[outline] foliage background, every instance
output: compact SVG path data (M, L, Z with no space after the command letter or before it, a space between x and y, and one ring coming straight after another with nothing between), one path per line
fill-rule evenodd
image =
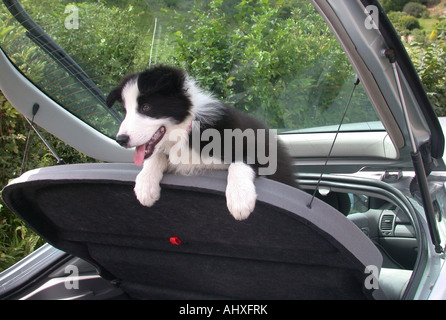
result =
M446 0L382 0L381 2L390 19L401 36L403 42L413 62L417 72L424 86L434 108L438 116L446 116L446 79L444 71L446 68Z
M65 7L72 2L68 0L21 0L22 4L48 34L74 57L104 92L108 92L124 74L142 70L150 63L165 63L178 65L186 69L207 89L236 107L259 117L274 127L292 129L337 123L344 105L343 96L350 92L353 75L347 59L322 19L307 0L219 0L207 1L153 0L149 10L144 1L127 1L121 0L101 1L87 0L75 3L79 10L80 32L65 28ZM438 115L446 115L446 83L444 72L446 68L445 19L436 16L433 29L426 33L419 18L408 19L409 14L403 10L409 1L401 0L381 0L402 37ZM25 120L0 93L0 189L20 174L26 139L29 127ZM26 73L32 74L32 81L40 84L46 89L54 83L44 75L62 73L41 55L38 48L29 44L23 46L24 30L19 29L2 3L0 7L0 44L4 47L14 49L13 61ZM0 272L44 243L0 202ZM25 170L56 164L55 158L32 132ZM44 136L67 163L94 162L41 129ZM354 104L358 106L347 115L347 122L365 118L371 119L375 116L365 95L357 94ZM91 111L80 115L112 137L116 128L103 127L103 116L91 116ZM69 85L57 83L53 99L63 102L67 95L61 88ZM86 100L85 95L75 92L71 98L80 104ZM421 26L413 28L405 20L414 20ZM417 41L405 41L409 35L416 36ZM152 39L156 39L156 47L151 50ZM155 17L159 23L155 30ZM415 1L424 6L428 3Z

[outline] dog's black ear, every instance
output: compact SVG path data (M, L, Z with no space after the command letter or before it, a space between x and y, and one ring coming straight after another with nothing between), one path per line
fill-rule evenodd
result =
M182 92L183 90L185 78L186 76L184 71L180 69L168 66L157 66L141 73L138 78L138 87L140 92L145 93L153 94L154 93L160 93L166 95L176 95Z
M113 104L117 101L121 103L123 102L122 97L122 91L125 86L130 82L132 81L136 81L138 74L128 74L122 79L120 84L111 91L108 95L106 99L106 103L109 108L113 106Z
M108 95L106 99L106 103L109 108L111 108L114 104L117 101L122 103L122 95L121 97L122 88L123 87L119 86L115 88L114 88Z

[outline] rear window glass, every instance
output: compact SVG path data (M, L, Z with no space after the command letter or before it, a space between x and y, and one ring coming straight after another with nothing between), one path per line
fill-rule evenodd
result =
M307 132L330 131L333 126L339 123L355 82L355 74L345 54L328 27L311 3L305 0L283 1L248 1L244 0L186 1L177 0L84 2L22 0L21 6L49 37L33 35L37 27L25 28L18 21L24 12L13 12L1 4L1 47L21 72L67 110L106 135L114 138L122 117L122 110L109 111L104 104L104 98L125 74L143 70L154 64L168 64L182 67L198 80L200 85L236 108L256 116L281 132ZM342 127L346 130L382 130L379 119L360 84L354 95L344 123L356 125ZM60 56L55 48L47 45L51 42L61 48L73 61Z

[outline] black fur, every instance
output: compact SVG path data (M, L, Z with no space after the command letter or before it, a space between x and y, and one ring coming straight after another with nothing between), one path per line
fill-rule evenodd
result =
M184 90L184 83L186 75L183 70L176 68L164 66L157 66L143 72L129 75L124 78L119 85L110 92L106 101L108 107L111 107L117 101L123 103L125 108L125 101L122 101L122 90L129 81L137 81L138 88L140 92L138 99L139 112L153 118L172 118L178 123L182 122L189 114L191 106L191 102ZM143 106L147 104L149 108L148 112L143 110Z
M206 122L201 122L200 134L207 129L215 129L219 132L221 139L221 146L220 150L224 150L224 145L232 145L232 162L239 161L248 162L247 155L248 148L247 144L249 143L248 139L243 139L243 148L242 159L235 158L235 139L230 143L225 144L224 131L226 129L234 130L239 129L243 132L248 129L252 129L255 134L255 154L258 155L257 144L258 139L257 130L260 129L266 130L264 145L266 150L259 153L268 157L270 148L269 135L269 129L259 120L251 116L241 112L234 108L227 105L223 105L224 111L220 118L216 122L211 125L207 125ZM292 160L282 143L277 140L277 169L275 173L266 177L279 182L295 187L299 187L295 177L296 170L293 169ZM250 159L249 163L258 176L259 168L266 168L270 164L261 164L257 155L255 159ZM201 141L197 144L193 140L193 133L189 133L189 145L191 149L194 145L200 145L200 155L203 148L212 141ZM217 156L224 161L224 154Z
M111 91L108 95L106 99L106 103L109 108L111 108L115 103L117 101L121 103L123 102L122 97L122 90L126 84L130 81L136 81L138 74L131 74L126 76L122 79L120 84Z

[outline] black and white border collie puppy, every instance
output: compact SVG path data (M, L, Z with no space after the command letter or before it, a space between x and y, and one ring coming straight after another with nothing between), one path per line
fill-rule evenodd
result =
M110 108L117 100L122 103L127 113L120 127L116 140L122 147L135 148L134 159L135 165L144 165L137 177L134 190L137 198L142 205L150 207L160 198L160 183L164 172L169 171L184 174L190 174L205 169L228 169L226 196L228 211L238 220L245 220L254 209L257 196L254 183L255 179L267 165L254 155L250 157L247 150L261 151L275 162L275 171L266 177L292 186L297 187L293 174L290 157L274 135L259 121L224 104L199 88L194 80L183 70L168 66L155 66L143 72L126 76L119 85L110 92L107 98L107 104ZM227 131L234 132L238 129L239 134L251 129L255 141L249 141L248 136L244 136L242 146L236 144L234 135L224 135ZM202 139L201 134L208 129L220 135L219 139ZM207 153L205 160L202 152L210 142L222 147ZM172 161L182 151L187 151L189 161ZM224 154L233 151L229 157ZM238 147L244 150L234 150ZM199 161L192 161L198 157Z

